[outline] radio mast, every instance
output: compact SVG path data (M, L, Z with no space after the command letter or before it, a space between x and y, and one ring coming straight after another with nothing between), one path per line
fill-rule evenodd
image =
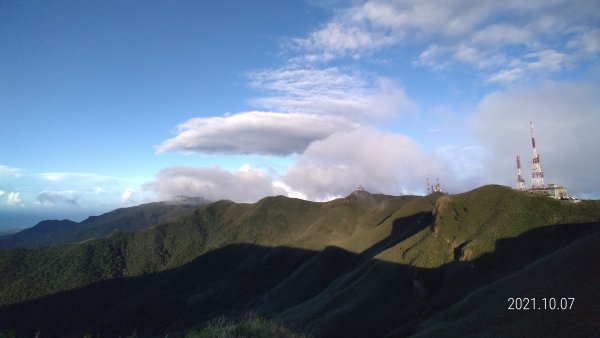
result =
M531 189L544 189L546 186L544 182L544 174L542 169L539 155L537 152L533 128L533 123L534 122L530 121L531 136L532 144L532 185Z
M525 181L522 174L521 164L520 157L518 154L516 158L518 172L517 185L517 189L521 191L525 191L526 190L525 185Z

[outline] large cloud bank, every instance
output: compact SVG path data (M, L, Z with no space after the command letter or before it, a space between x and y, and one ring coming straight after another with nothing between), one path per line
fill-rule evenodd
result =
M181 196L200 196L210 200L229 199L238 202L252 202L269 195L287 194L284 190L273 185L272 179L259 170L245 166L234 172L230 172L217 167L203 167L197 168L180 166L167 168L160 171L153 181L146 183L146 188L155 192L163 198L173 198Z

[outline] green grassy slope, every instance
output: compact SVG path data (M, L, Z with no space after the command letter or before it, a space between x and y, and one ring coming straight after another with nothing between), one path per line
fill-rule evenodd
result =
M237 319L227 319L222 317L212 321L203 328L190 332L184 336L187 338L205 338L226 337L249 338L279 338L283 337L290 338L296 338L309 337L309 335L297 333L283 324L264 318L250 314Z
M123 335L133 332L184 333L222 315L234 317L253 310L267 317L273 316L324 337L369 336L405 336L455 324L445 321L444 313L478 290L525 271L535 264L554 260L553 253L597 235L600 230L600 202L591 200L574 204L531 195L500 186L486 186L463 194L397 197L356 192L347 197L324 203L309 202L280 196L265 198L252 205L221 201L198 208L187 216L137 232L114 232L108 238L48 248L0 250L0 304L14 304L0 308L0 317L7 315L0 329L29 327L81 334L87 332ZM579 260L574 273L580 273L584 266ZM582 291L589 287L585 281L578 285ZM64 316L74 311L80 314L76 317ZM57 313L48 319L48 311ZM463 318L457 315L457 326Z
M381 336L395 332L392 336L403 336L411 333L417 323L461 300L472 291L518 271L577 240L588 238L600 232L600 222L579 224L555 225L530 230L517 237L497 241L496 250L469 261L453 261L434 268L425 268L373 259L361 261L359 256L340 259L348 265L340 270L325 270L334 275L322 288L306 292L307 287L298 287L305 280L302 275L312 272L323 273L322 262L307 261L301 268L301 273L292 275L273 290L277 293L268 295L261 309L266 312L284 311L284 317L291 322L299 323L321 336L332 337L357 336ZM577 268L585 272L586 261L580 261ZM586 285L582 282L580 289L585 291ZM553 283L551 278L544 283ZM334 266L342 265L338 260ZM292 300L289 295L296 296ZM586 288L593 287L591 283Z
M135 329L142 336L163 336L168 333L176 337L194 328L204 327L208 322L223 315L234 318L249 311L260 311L265 316L277 316L294 327L301 327L318 337L405 336L418 330L427 319L464 298L452 294L463 291L463 296L487 284L480 282L488 275L494 275L481 260L503 260L512 254L512 248L531 243L540 248L540 258L546 257L545 253L598 233L599 225L576 225L552 226L533 230L501 244L499 251L487 254L473 261L474 269L468 263L456 262L438 269L423 269L372 259L355 264L361 260L359 255L331 247L321 252L281 247L271 248L252 245L233 245L209 252L180 267L144 276L106 280L76 289L8 307L0 307L0 329L16 327L21 335L32 335L40 329L46 334L54 332L64 336L81 336L85 333L99 333L103 336L130 335ZM343 263L348 269L330 273L341 277L314 287L318 290L289 289L289 294L298 298L288 300L290 310L263 311L273 302L282 302L271 292L302 270L315 263L331 269ZM430 293L420 295L414 281L421 282ZM310 308L307 301L296 307L299 298L315 300ZM311 277L329 270L305 271ZM440 307L440 302L455 297L451 304ZM457 285L470 285L469 290L461 290ZM301 317L294 321L291 316L294 312ZM579 287L582 293L587 287L583 282ZM570 227L576 227L575 235Z
M317 203L283 197L267 197L254 204L237 204L227 201L221 201L198 208L189 215L151 228L135 232L114 231L108 238L45 248L0 250L0 278L5 286L0 291L0 304L12 303L82 286L96 281L124 276L136 276L174 268L190 261L207 251L214 250L233 243L248 243L272 246L285 245L307 248L324 248L330 237L343 238L353 233L359 227L372 227L405 201L418 197L399 197L371 195L366 193L360 201L352 196L327 203ZM330 221L344 212L346 217L343 222L338 222L336 227L332 228ZM136 209L135 215L139 214L142 209ZM333 236L330 229L337 229ZM58 278L47 278L56 274ZM316 238L306 235L312 233Z
M54 246L47 248L25 249L10 249L0 250L0 278L2 285L0 292L0 304L13 303L83 286L97 281L119 277L136 276L160 271L178 266L191 260L205 251L206 234L202 228L189 221L189 217L184 217L177 222L158 225L152 228L131 233L115 231L108 238L78 243Z
M77 242L90 239L105 238L114 230L131 231L147 228L153 225L176 219L191 212L195 208L208 202L200 199L180 200L176 203L168 202L159 202L144 204L132 207L122 208L97 216L92 216L79 223L68 220L59 221L55 220L42 221L35 226L10 235L0 236L0 248L25 248L49 246Z
M370 232L388 233L388 237L375 243L368 232L350 240L363 242L366 237L373 246L361 252L361 257L367 253L378 260L358 261L349 269L341 273L316 295L307 298L302 302L295 298L295 306L286 310L285 315L291 321L298 322L326 336L332 336L357 333L347 322L361 321L365 336L369 333L383 334L394 325L393 320L404 322L404 332L411 332L412 322L448 306L476 288L515 271L574 240L599 230L600 202L590 201L574 204L519 192L501 186L486 186L467 193L438 198L433 209L435 219L420 217L391 218L393 222L384 223ZM283 298L301 283L301 279L286 281L276 289L275 298ZM391 274L385 269L381 269L382 261L398 264L398 270ZM387 308L382 314L376 311L364 312L365 308ZM513 250L504 248L504 239L517 238L509 243ZM305 274L319 267L304 266ZM339 332L342 327L349 327L348 331ZM282 309L283 305L274 308Z
M398 209L410 202L422 198L415 196L405 196L401 197L370 194L366 192L355 192L347 197L323 203L312 202L280 196L264 198L253 204L236 204L232 202L222 201L211 204L204 210L196 214L196 221L204 225L209 233L209 248L218 248L225 244L242 242L263 245L288 245L310 249L321 249L337 241L344 240L361 231L375 227Z
M537 337L594 337L600 332L600 306L597 302L600 298L600 265L594 263L600 261L600 233L596 233L538 260L521 270L507 277L480 288L452 306L419 325L419 330L413 337L490 337L495 336L512 337L516 336ZM536 298L536 309L533 309L533 301L529 301L530 310L508 310L510 297ZM560 299L574 297L573 303L565 301L565 309L561 308ZM558 299L557 307L551 306L549 298Z
M524 232L538 227L557 224L568 224L594 222L600 220L600 203L596 201L586 201L576 204L521 192L502 186L485 186L466 193L442 197L437 200L434 208L435 224L378 256L379 258L399 263L403 263L421 267L436 267L457 260L471 260L495 249L496 240L518 236Z

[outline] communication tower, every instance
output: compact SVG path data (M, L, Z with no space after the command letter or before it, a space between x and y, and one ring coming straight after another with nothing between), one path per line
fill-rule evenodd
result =
M521 164L520 157L518 154L516 159L517 163L518 174L517 183L517 189L521 191L525 191L526 190L525 185L525 181L522 174Z
M432 192L432 188L429 182L429 178L427 175L427 184L426 188L427 194L431 194Z
M439 177L436 177L436 180L437 182L434 189L434 192L442 192L441 186L439 181Z
M531 189L535 190L536 189L542 189L546 188L544 181L544 174L541 165L539 154L537 153L534 135L533 127L533 123L534 122L530 121L531 136L532 144L532 185Z

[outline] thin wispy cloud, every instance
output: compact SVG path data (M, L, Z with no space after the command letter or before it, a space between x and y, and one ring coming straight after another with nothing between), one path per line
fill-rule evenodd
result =
M336 67L319 68L290 66L285 68L258 71L249 73L250 85L262 91L265 95L250 99L251 103L257 106L278 111L325 115L335 115L359 121L397 117L405 115L415 110L415 104L408 97L403 89L387 78L368 76L357 71L349 70L342 70Z
M32 176L36 176L42 179L53 182L69 181L71 182L80 180L104 182L109 183L118 181L120 178L92 173L61 172L44 172L42 173L27 174Z
M306 62L325 61L346 57L357 58L365 54L369 55L386 48L402 46L422 48L414 57L414 64L438 70L454 65L466 65L479 71L488 82L509 83L531 76L538 76L545 71L557 71L565 68L570 60L593 57L600 47L600 33L597 27L600 8L594 0L563 0L536 2L510 1L444 1L420 0L384 1L371 0L339 11L329 22L305 37L294 40L294 44L304 55L299 58Z
M4 165L0 165L0 175L9 175L14 177L18 177L22 175L24 171L23 169L17 168L12 167Z

